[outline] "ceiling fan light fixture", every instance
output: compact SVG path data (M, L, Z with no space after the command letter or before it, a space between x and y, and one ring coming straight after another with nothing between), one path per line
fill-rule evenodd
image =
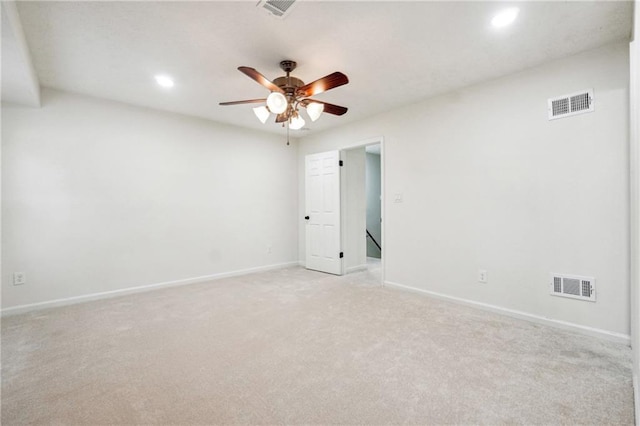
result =
M287 108L288 104L287 99L282 93L278 92L272 92L267 98L267 105L270 111L276 114L280 114L284 112Z
M290 130L296 130L305 129L305 120L299 110L300 106L307 110L306 114L310 120L315 121L324 113L341 116L349 110L345 107L317 100L310 98L316 95L349 83L348 77L342 73L337 71L306 84L300 79L290 75L297 65L295 61L289 60L280 61L280 68L287 74L271 81L262 74L253 68L245 66L238 67L239 71L270 91L266 99L251 99L227 102L220 102L219 105L224 106L246 104L257 104L262 106L253 107L254 113L263 124L267 121L271 113L276 114L275 123L287 128L287 143ZM268 0L272 1L286 1L284 0Z
M314 102L307 105L307 112L312 121L314 122L319 118L324 110L324 104Z
M289 128L293 130L298 130L302 128L305 124L305 123L304 119L299 115L295 115L297 116L292 117L290 121Z
M258 119L264 124L265 124L270 115L270 113L266 106L263 106L259 107L253 108L253 110Z

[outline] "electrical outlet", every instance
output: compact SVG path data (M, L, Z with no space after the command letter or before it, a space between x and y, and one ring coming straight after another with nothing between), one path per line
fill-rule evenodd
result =
M481 283L487 283L488 279L488 275L486 270L479 270L478 273L478 281Z
M23 272L14 272L13 277L13 285L21 285L26 284L26 274Z

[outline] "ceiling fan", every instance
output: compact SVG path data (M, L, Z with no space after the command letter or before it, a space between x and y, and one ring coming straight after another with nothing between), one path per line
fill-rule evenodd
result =
M266 102L266 106L257 107L253 109L256 115L262 123L266 122L272 112L276 115L275 123L288 123L288 128L296 130L301 128L306 124L299 111L299 107L304 107L312 121L316 121L323 112L339 116L345 114L348 109L344 107L308 98L310 97L349 83L347 76L340 72L335 72L310 83L306 84L301 80L289 74L297 67L296 61L284 60L280 62L280 68L287 74L271 81L253 68L242 66L237 69L271 91L267 98L225 102L218 104L223 106Z

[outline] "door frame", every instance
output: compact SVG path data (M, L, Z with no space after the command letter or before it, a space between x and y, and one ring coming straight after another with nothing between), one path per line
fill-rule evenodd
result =
M381 244L382 248L381 253L381 284L384 284L386 273L386 257L385 230L386 214L385 201L386 197L385 170L385 145L383 136L377 136L355 142L354 144L338 148L340 152L340 159L344 160L344 152L349 150L366 147L366 146L380 144L380 153L381 205ZM346 232L347 228L346 221L346 203L341 202L341 244L343 248L346 247ZM344 276L346 269L344 259L342 265L342 273ZM343 171L341 169L341 185L345 178Z
M640 143L640 120L638 116L640 109L640 35L637 31L640 27L637 21L640 16L640 1L635 0L635 18L636 18L634 39L630 44L630 80L629 95L630 121L629 146L630 168L629 172L630 190L629 222L630 230L630 243L629 247L630 261L630 289L631 301L630 306L631 344L633 351L633 382L635 401L636 424L640 425L640 279Z

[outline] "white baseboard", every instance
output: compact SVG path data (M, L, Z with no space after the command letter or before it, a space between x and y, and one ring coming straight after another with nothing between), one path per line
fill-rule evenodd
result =
M145 285L125 288L116 290L71 297L36 303L22 305L6 308L1 310L1 317L20 314L32 311L75 304L126 295L154 290L161 288L179 286L222 279L237 276L283 268L298 265L297 261L283 263L263 266L197 277Z
M367 268L367 264L361 264L363 265L358 265L346 268L345 273L350 273L368 269Z
M630 345L630 336L623 334L581 325L564 321L552 319L537 315L470 300L447 295L388 281L384 281L384 285L414 292L440 299L466 305L516 318L530 321L563 329L581 333L628 345Z
M640 385L638 377L638 373L633 373L633 388L634 392L635 410L635 422L636 426L640 426Z

